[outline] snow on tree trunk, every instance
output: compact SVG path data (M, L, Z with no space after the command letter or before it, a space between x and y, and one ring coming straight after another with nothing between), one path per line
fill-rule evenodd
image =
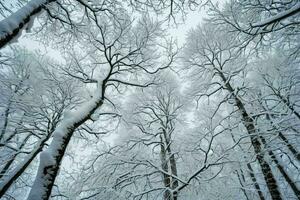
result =
M169 168L167 158L165 146L162 136L160 136L161 143L160 145L161 149L160 150L161 166L164 171L167 172L169 171ZM171 184L170 180L171 182L170 176L166 175L168 174L163 173L163 182L166 189L164 193L164 200L170 200L171 196L170 188Z
M46 142L49 138L51 134L50 133L42 139L40 141L36 148L22 161L24 162L19 163L17 167L8 174L5 178L6 179L1 180L0 189L0 198L2 198L2 197L14 182L27 168L34 159L36 156L42 149Z
M77 128L89 119L90 119L92 114L103 104L104 98L104 93L101 85L98 90L95 96L89 101L80 106L76 111L72 112L70 111L65 113L63 120L53 133L53 139L49 147L40 154L40 162L37 174L33 185L27 199L30 200L45 200L49 199L53 185L54 185L55 179L58 174L59 168L65 152L71 138L76 128Z
M0 48L4 47L7 44L18 37L21 33L23 28L27 27L29 29L32 24L33 24L34 16L39 13L40 13L43 7L44 6L49 3L57 0L31 0L23 7L5 19L0 22Z

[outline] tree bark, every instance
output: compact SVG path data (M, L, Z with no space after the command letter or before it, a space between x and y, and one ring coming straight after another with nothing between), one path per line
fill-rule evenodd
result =
M276 166L289 185L290 187L293 191L298 200L300 200L300 191L296 185L289 176L282 165L279 162L276 157L276 156L272 150L268 150L268 153L271 158L274 162ZM260 138L262 142L265 147L267 146L267 143L264 137L262 136L260 136Z
M266 183L271 196L273 200L280 200L282 199L280 191L276 180L271 169L270 165L265 161L263 152L262 151L262 146L259 140L258 141L257 133L255 128L253 119L250 117L245 108L243 103L240 100L234 92L235 92L231 85L224 75L220 70L218 73L225 85L225 89L229 91L229 92L233 97L234 98L236 107L238 108L241 114L242 118L242 122L244 125L250 137L251 143L254 149L255 154L260 166L263 173L264 179Z
M249 174L256 190L260 199L261 200L265 200L265 198L262 192L258 183L257 184L257 180L254 173L253 174L253 170L250 163L247 163L247 167L249 171Z
M167 159L166 151L164 141L162 136L160 136L161 144L161 150L160 154L161 158L161 165L162 169L166 172L169 172L169 167ZM163 199L166 200L171 200L171 194L170 190L171 184L171 177L164 173L163 174L163 182L166 189L165 193L164 191L164 195Z

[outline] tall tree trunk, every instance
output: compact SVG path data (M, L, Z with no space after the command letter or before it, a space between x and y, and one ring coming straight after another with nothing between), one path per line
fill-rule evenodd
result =
M249 174L256 190L260 199L261 200L265 200L265 198L258 183L257 184L257 180L254 173L253 174L253 170L250 163L247 163L247 167L249 171Z
M175 156L171 149L171 134L168 130L167 125L163 128L163 135L166 147L166 149L168 156L168 160L170 165L171 173L172 175L177 176L177 168ZM177 179L171 176L170 175L171 182L170 189L173 190L177 188L179 184ZM171 193L171 200L177 200L178 192L176 191ZM168 116L166 116L166 120L168 124L169 121Z
M256 192L257 192L260 199L261 200L265 200L265 199L262 192L260 187L258 183L253 170L251 166L251 163L248 162L247 165L249 175L251 178L251 180L255 188ZM233 134L231 133L232 138L235 143L237 143L237 142ZM241 145L239 143L238 145L242 151L244 151Z
M172 174L173 175L177 177L177 169L176 160L174 154L172 154L171 150L170 151L169 153L171 154L170 161L171 172ZM172 190L173 190L177 188L179 184L177 179L173 177L172 178L172 184L171 186ZM173 195L173 200L177 200L178 196L178 192L174 191L176 192L173 192L172 197Z
M276 127L271 119L270 115L267 113L266 115L266 119L269 121L272 126L272 128L274 128L278 134L279 138L283 141L290 151L299 162L300 160L300 154L296 149L288 140L281 131L279 131L277 127ZM265 111L269 111L263 106L262 106L264 110Z
M48 200L50 196L54 183L59 171L61 162L64 156L67 147L72 137L75 130L84 123L91 118L92 114L99 108L103 105L105 90L105 84L109 76L102 81L101 87L99 92L88 102L82 105L75 112L74 116L70 114L70 116L64 116L64 117L60 124L55 130L53 134L53 139L49 147L40 154L40 162L37 174L33 185L27 199L30 200Z
M235 104L239 110L241 114L242 118L242 122L244 125L250 137L251 143L254 149L255 154L260 166L263 173L264 179L266 183L271 196L273 200L280 200L282 199L280 191L276 180L274 176L270 166L265 160L260 141L258 140L257 133L255 128L253 119L250 117L245 108L243 103L240 100L235 93L235 90L234 90L229 82L221 71L218 72L225 85L225 87L233 97L235 101Z
M289 185L290 187L293 191L298 200L300 200L300 191L297 187L296 185L289 176L282 165L279 162L276 157L276 156L273 151L269 149L268 152L269 155L274 162L276 166ZM260 136L260 138L265 147L267 147L267 143L264 137L262 136Z
M169 167L166 152L165 143L162 136L160 136L161 143L160 148L161 146L160 158L161 156L161 165L162 169L166 172L169 172ZM164 191L164 195L163 199L166 200L171 200L171 195L170 191L171 183L171 177L164 173L163 174L163 182L166 189L165 193Z

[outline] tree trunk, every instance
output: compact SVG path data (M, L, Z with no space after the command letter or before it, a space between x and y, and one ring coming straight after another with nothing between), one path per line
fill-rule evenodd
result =
M272 150L268 150L268 153L271 158L274 162L276 166L289 185L293 191L298 200L300 200L300 191L292 180L287 173L284 168L279 162L276 157L276 156ZM267 146L267 143L264 137L262 136L260 136L260 138L265 147Z
M161 165L162 169L166 172L169 172L169 167L167 159L166 151L164 142L162 136L160 136L161 144L161 150L160 154L161 158ZM171 183L171 177L164 173L163 174L163 182L166 189L165 193L164 191L164 195L163 199L166 200L171 200L171 195L170 191Z
M171 148L171 139L170 132L169 134L165 128L163 130L164 141L165 140L166 149L168 156L171 172L172 175L177 176L177 168L175 156L172 151ZM177 179L171 176L170 177L170 189L173 190L177 188L179 184ZM171 200L177 200L178 192L176 191L171 193ZM168 122L168 118L166 121ZM165 127L167 127L166 125Z
M282 139L285 143L288 148L292 153L297 160L300 161L300 153L294 148L292 144L290 144L287 138L283 135L281 131L279 131L279 135L280 139Z
M270 123L272 126L278 133L279 138L283 141L294 156L299 162L300 160L300 154L292 144L290 144L290 143L286 137L284 136L282 132L277 129L277 127L276 127L271 119L269 114L266 114L266 119L271 122ZM267 109L263 106L262 106L265 111L267 111Z
M91 118L91 116L98 108L102 106L104 99L104 91L105 87L102 86L101 96L96 95L91 101L86 104L82 105L76 112L75 116L65 116L60 125L56 129L53 134L53 139L51 143L48 148L41 153L40 158L40 162L38 172L35 179L34 183L27 199L30 200L48 200L50 196L56 177L57 177L61 162L64 156L67 147L72 137L75 130L86 121Z
M270 165L265 161L263 152L262 151L261 144L258 139L253 119L249 116L245 108L243 103L240 100L235 93L235 91L232 87L229 82L221 71L219 71L219 74L225 85L225 87L233 97L235 101L235 103L241 114L242 118L242 122L244 125L250 137L251 143L254 149L255 155L256 153L256 158L258 161L260 165L261 169L263 173L264 179L266 183L271 196L273 200L280 200L282 199L281 194L278 187L277 182L272 172Z
M2 197L10 187L27 168L34 159L38 154L40 152L41 152L46 142L50 137L51 134L49 133L45 138L41 140L37 146L32 152L32 153L27 156L24 160L24 161L19 164L3 181L1 181L0 186L0 200Z
M9 102L6 109L5 108L4 117L4 122L0 135L0 142L1 142L5 134L8 124L8 120L10 109L10 108L12 101L9 101Z
M249 170L248 172L251 178L251 180L254 185L256 192L257 192L260 199L261 200L265 200L265 199L258 183L250 163L248 161L247 166L248 170ZM233 134L231 133L232 138L235 143L237 143L236 139L235 139ZM244 151L241 145L239 143L238 145L242 151ZM243 172L242 169L241 172ZM246 180L244 179L243 179L244 181Z
M177 167L175 157L173 153L170 158L170 163L171 171L172 175L177 176ZM178 186L179 185L178 180L173 177L172 178L172 184L171 186L172 190L176 189ZM178 192L174 191L176 192L173 192L172 197L173 195L173 200L177 200L178 194ZM171 154L171 149L170 152Z
M249 174L256 190L260 199L261 200L265 200L264 196L262 192L258 183L257 184L257 180L254 173L253 174L253 170L250 163L247 163L247 167L249 171Z

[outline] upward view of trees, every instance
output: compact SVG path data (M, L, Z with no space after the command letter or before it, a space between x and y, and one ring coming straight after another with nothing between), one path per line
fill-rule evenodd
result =
M0 0L0 194L0 200L45 200L50 199L65 200L121 200L125 199L140 200L233 200L289 200L300 199L300 64L300 2L296 0L204 0L19 0ZM195 21L190 30L179 29L196 11L206 16L199 24ZM185 37L184 44L179 44L172 34L180 30Z

